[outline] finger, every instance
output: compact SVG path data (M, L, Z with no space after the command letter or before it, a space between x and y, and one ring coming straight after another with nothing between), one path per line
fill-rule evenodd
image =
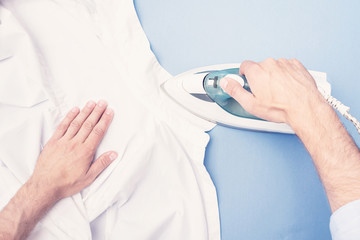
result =
M295 59L290 59L289 62L291 63L292 67L294 70L294 72L292 72L292 76L296 77L296 76L300 74L306 78L308 79L312 79L313 81L311 82L315 83L315 81L312 76L302 63L299 60Z
M259 67L260 66L266 71L270 71L276 67L278 66L279 62L277 61L273 58L268 58L263 61L259 63Z
M279 58L277 61L277 63L281 66L291 67L291 65L290 61L284 58Z
M289 61L291 62L294 68L301 70L306 70L306 69L300 61L296 59L290 59Z
M242 75L247 75L249 70L250 69L255 67L257 68L261 67L256 62L250 61L246 60L248 61L243 61L240 66L239 70L239 74Z
M88 171L87 174L89 181L90 181L89 184L105 169L116 159L118 155L116 152L112 151L104 153L100 156L93 162Z
M93 101L89 101L86 105L77 116L70 124L64 136L67 138L73 138L77 132L78 132L86 118L88 117L93 110L95 106L95 104Z
M281 70L286 72L290 74L292 71L297 70L293 67L295 67L291 61L284 58L279 58L277 62L278 64L278 68L279 66Z
M241 84L237 82L237 81L227 77L221 79L220 84L223 90L236 100L246 111L250 112L253 107L255 100L254 96L249 92L242 87Z
M95 149L97 148L105 134L113 118L113 116L114 114L112 109L108 108L102 116L98 123L95 126L91 132L88 137L85 141L85 145L86 143L90 148Z
M74 107L71 111L68 112L66 116L59 125L56 130L53 136L52 135L52 139L60 139L66 132L70 124L79 113L79 109L78 107Z
M107 105L106 101L102 100L100 100L97 104L94 109L88 117L84 122L75 137L81 141L82 142L84 142L89 135L90 133L98 122L104 112L105 112Z

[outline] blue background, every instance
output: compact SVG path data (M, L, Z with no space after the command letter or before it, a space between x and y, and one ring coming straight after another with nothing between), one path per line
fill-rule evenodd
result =
M358 72L360 68L360 1L298 0L259 0L255 1L243 0L135 0L136 9L145 32L151 44L152 49L162 66L173 75L198 67L215 64L239 62L247 59L261 61L268 57L298 58L309 69L326 72L333 89L332 95L351 107L351 113L360 119L360 80ZM298 138L293 135L254 132L217 126L210 133L211 139L206 152L205 164L217 188L223 240L235 239L268 240L277 239L306 240L310 239L323 240L331 239L328 225L331 212L322 186L310 157ZM360 139L351 123L341 118L359 145Z

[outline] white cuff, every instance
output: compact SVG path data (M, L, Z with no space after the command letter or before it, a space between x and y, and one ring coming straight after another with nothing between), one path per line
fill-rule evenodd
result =
M343 206L333 213L330 219L330 229L332 236L333 240L360 240L360 199L349 203Z

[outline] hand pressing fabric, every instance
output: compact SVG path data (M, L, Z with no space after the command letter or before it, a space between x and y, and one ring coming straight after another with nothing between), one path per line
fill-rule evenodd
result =
M91 100L87 104L81 111L76 107L71 110L60 124L54 134L45 146L39 157L33 173L29 180L22 186L16 194L0 213L0 239L24 239L30 232L43 215L59 200L77 193L84 188L93 182L98 175L117 157L117 153L113 151L106 152L93 162L94 156L97 148L105 134L113 118L113 111L107 107L107 103L101 100L97 104Z

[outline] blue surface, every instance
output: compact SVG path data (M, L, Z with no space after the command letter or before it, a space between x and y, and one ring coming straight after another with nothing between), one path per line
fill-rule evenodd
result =
M213 64L239 62L247 59L261 61L268 57L298 58L307 68L328 73L328 81L332 84L334 96L352 108L351 113L360 119L360 80L358 72L360 68L360 1L293 0L289 1L259 0L255 1L235 0L183 0L179 1L159 0L135 0L135 4L140 20L154 52L164 68L174 75L194 68ZM217 126L210 132L211 140L207 149L205 163L217 189L221 221L222 240L234 239L269 240L281 239L302 240L307 239L326 240L331 239L328 226L330 211L324 191L310 157L297 137L292 135L253 132L244 130L238 130ZM341 118L359 145L360 139L352 125Z

